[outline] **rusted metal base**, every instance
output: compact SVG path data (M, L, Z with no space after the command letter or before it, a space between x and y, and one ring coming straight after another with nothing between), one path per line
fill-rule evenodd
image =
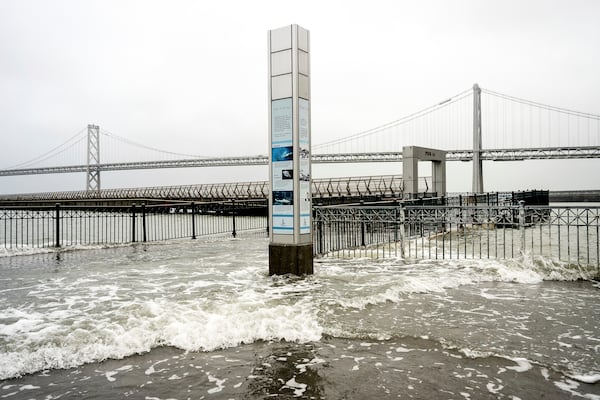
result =
M313 274L313 244L294 245L274 244L269 244L269 275L275 275L294 274L299 276Z

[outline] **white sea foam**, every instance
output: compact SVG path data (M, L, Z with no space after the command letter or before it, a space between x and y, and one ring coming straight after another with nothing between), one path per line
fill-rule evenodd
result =
M72 244L67 242L61 243L61 247L55 247L55 242L46 242L41 244L41 247L32 247L28 246L8 248L0 248L0 257L24 256L42 254L70 252L80 250L96 250L120 247L131 246L131 243L92 244Z
M595 384L599 382L600 382L600 373L591 373L589 374L581 374L567 375L570 377L575 380L584 383L591 384Z
M307 387L307 384L300 383L295 380L295 376L289 380L282 386L282 390L284 388L292 389L294 392L294 396L297 397L302 396L305 391Z
M506 369L515 370L513 371L520 372L525 372L531 369L532 365L530 361L524 358L517 358L505 357L513 361L518 364L516 366L512 366L506 367Z
M62 320L72 320L73 324L63 325L60 319L53 319L36 312L28 314L19 310L5 310L4 316L17 317L13 324L0 324L0 334L10 339L0 352L0 380L49 368L66 368L109 358L119 359L132 354L148 352L154 347L168 345L191 351L208 351L261 340L282 340L303 342L320 340L322 328L317 321L314 309L308 302L299 302L289 305L282 304L270 305L255 300L255 304L233 301L229 304L214 305L212 309L204 309L193 303L175 303L164 300L148 300L141 302L124 303L118 312L122 317L115 319L108 315L85 316L73 311L63 310L55 315L63 315ZM104 302L114 302L118 289L105 288L110 294L104 296ZM107 375L107 379L114 379L112 375ZM146 373L155 372L149 368Z
M215 384L216 386L210 389L208 389L208 393L211 394L217 393L222 391L224 387L224 384L227 380L227 378L221 379L219 379L213 376L208 372L206 372L207 377L209 381L210 382Z
M578 392L580 391L574 390L580 386L578 382L568 379L565 381L558 381L554 382L555 386L564 391L571 394L572 396L579 397L591 400L600 400L600 395Z
M406 294L437 293L465 285L478 284L484 282L504 282L530 284L536 284L546 280L569 281L580 279L589 279L595 272L539 256L533 257L524 256L516 259L508 260L481 259L445 260L423 260L413 264L406 264L400 259L389 258L383 260L361 259L348 260L330 259L320 260L317 275L327 279L335 279L344 284L360 286L364 289L354 296L339 296L331 300L344 307L363 309L368 306L388 302L401 302ZM495 295L482 291L482 296L495 300ZM505 297L504 300L519 300L514 297Z
M0 257L8 257L24 255L42 254L47 253L55 252L57 250L53 248L51 244L49 244L48 247L38 248L29 247L11 248L3 248L5 247L0 248Z
M488 382L486 386L486 387L490 393L494 394L498 394L504 387L503 385L494 383L495 382Z

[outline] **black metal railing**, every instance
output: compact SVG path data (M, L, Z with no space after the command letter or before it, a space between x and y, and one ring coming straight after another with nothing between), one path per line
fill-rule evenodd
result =
M51 207L45 206L24 208L5 208L0 210L0 245L6 249L40 248L156 241L189 237L193 239L206 236L227 235L236 236L241 233L252 232L259 232L263 234L267 233L267 218L264 212L249 212L248 205L231 202L217 206L198 205L193 202L155 205L135 204L130 207L93 207L79 206L75 207L56 205Z
M571 207L525 206L522 201L520 205L462 206L373 206L361 205L357 206L315 207L313 220L314 250L316 256L357 257L386 257L395 256L410 259L453 259L512 258L522 255L541 256L579 266L592 267L600 272L600 248L599 243L600 207Z

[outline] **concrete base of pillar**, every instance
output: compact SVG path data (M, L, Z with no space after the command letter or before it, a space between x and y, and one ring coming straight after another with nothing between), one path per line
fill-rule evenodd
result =
M313 274L313 244L296 245L276 244L269 244L269 275L282 275L286 274L305 275Z

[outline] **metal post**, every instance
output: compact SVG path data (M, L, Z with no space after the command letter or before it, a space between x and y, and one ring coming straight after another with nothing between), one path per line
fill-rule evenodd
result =
M361 220L361 247L365 247L365 222Z
M475 193L483 193L483 187L482 162L481 158L482 142L481 116L481 90L477 84L474 84L473 89L473 169L472 192Z
M237 234L236 229L236 215L235 204L235 200L232 199L231 201L232 205L232 234L233 238L236 238Z
M525 211L524 207L525 201L521 200L519 202L519 220L520 242L520 250L521 254L525 254Z
M398 208L396 208L394 210L394 242L398 242L398 225L399 215ZM394 204L397 206L395 207L398 207L398 204Z
M364 208L363 210L364 204L364 200L360 200L361 209L359 210L363 211L361 213L360 233L361 233L361 247L365 247L365 223L363 218L365 217Z
M142 203L141 209L142 211L142 222L143 238L143 242L145 242L147 241L146 230L146 218L145 207L145 203Z
M136 242L136 205L137 204L133 203L131 209L132 225L132 229L131 234L132 242Z
M317 250L317 254L323 254L324 252L324 246L323 227L323 223L320 219L318 222L317 220L317 246L318 246Z
M399 207L399 211L400 227L399 231L400 237L400 242L401 258L405 258L404 238L405 234L405 212L402 202Z
M56 203L55 208L55 247L60 247L60 203Z
M195 218L195 209L196 211L195 203L193 202L191 203L192 215L192 239L196 239Z
M267 215L266 220L266 231L267 237L270 233L270 227L269 222L270 220L269 215Z

